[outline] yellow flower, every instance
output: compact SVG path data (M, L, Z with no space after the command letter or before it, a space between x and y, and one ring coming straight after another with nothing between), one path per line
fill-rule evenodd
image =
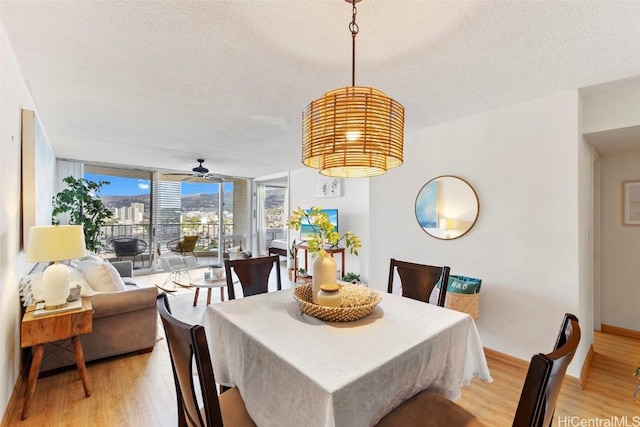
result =
M332 225L328 216L325 212L322 212L320 207L312 206L307 212L299 207L293 211L291 216L287 219L287 226L297 231L300 230L303 218L305 218L307 223L311 226L313 233L309 240L307 241L308 251L315 255L323 256L326 254L325 249L325 244L335 248L344 239L346 246L352 254L358 255L358 250L361 246L360 238L348 230L342 237L335 231L335 227Z

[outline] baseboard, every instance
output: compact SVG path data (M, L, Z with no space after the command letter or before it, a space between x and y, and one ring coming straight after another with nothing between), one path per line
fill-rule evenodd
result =
M529 361L528 361L512 356L484 347L484 352L486 357L499 362L508 364L516 368L528 370L529 365ZM574 386L581 387L581 383L580 379L579 379L567 374L565 377L565 381L572 383Z
M10 399L8 403L0 425L0 427L9 427L11 424L11 420L12 416L16 410L17 404L19 397L23 392L23 376L19 375L15 385Z
M636 339L640 339L640 331L636 330L628 329L609 325L601 324L601 332Z
M490 349L485 347L484 352L486 357L493 359L502 363L506 363L518 368L522 368L527 369L528 367L528 362L524 360Z
M580 388L584 390L584 387L589 370L593 359L594 353L594 348L593 344L592 344L589 349L588 353L586 357L581 371L580 378Z

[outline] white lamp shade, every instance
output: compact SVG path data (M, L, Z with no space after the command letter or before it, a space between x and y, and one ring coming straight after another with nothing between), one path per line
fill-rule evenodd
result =
M47 262L67 260L71 259L84 257L86 253L85 243L83 229L81 225L58 225L54 226L34 226L30 228L27 246L27 262Z

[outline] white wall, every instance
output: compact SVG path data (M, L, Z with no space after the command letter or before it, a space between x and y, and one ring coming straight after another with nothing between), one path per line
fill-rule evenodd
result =
M369 219L369 180L361 178L357 179L342 179L342 197L315 198L315 191L316 181L328 178L321 175L315 169L301 168L290 172L289 188L290 200L289 209L293 210L299 207L306 209L312 206L318 206L322 208L334 208L339 210L339 231L341 235L350 230L361 239L362 247L359 251L359 256L352 255L346 250L346 262L345 266L346 272L353 272L361 275L361 280L368 284L369 280L369 256L370 252ZM295 238L299 241L299 232L291 231L290 236L291 241ZM336 255L336 261L340 270L340 256ZM309 257L309 265L311 265L311 257Z
M640 319L638 315L638 301L640 301L640 264L638 260L640 252L640 226L622 226L623 181L640 181L640 151L635 151L601 157L601 277L602 323L608 325L640 331Z
M19 279L31 269L32 265L26 263L25 256L19 246L21 230L20 225L20 173L21 109L34 109L34 105L8 41L4 28L0 22L0 172L0 271L0 348L0 408L4 414L19 375L20 351L19 329L20 325L20 312L18 290ZM39 184L36 190L36 221L45 221L50 224L50 208L54 182L53 178L55 165L53 153L49 144L35 146L35 158ZM40 181L48 182L49 186L43 186Z
M583 113L582 131L587 134L606 130L637 126L640 121L640 77L616 82L599 85L582 91Z
M483 278L479 327L484 346L528 361L533 353L552 350L563 313L572 312L588 325L592 323L593 312L580 312L579 297L578 163L578 91L570 91L545 98L451 122L406 134L404 165L370 181L370 285L381 290L385 289L390 258L439 265L449 265L453 273ZM415 197L424 183L438 175L456 175L468 181L476 190L480 203L479 219L473 229L462 238L448 241L434 239L422 231L415 218L414 209ZM577 377L593 335L588 327L584 332L579 354L568 371Z

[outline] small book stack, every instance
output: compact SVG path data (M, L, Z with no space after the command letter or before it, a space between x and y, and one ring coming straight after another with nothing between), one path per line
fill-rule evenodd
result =
M60 308L47 310L43 307L46 305L42 302L36 304L36 308L33 313L33 316L36 317L47 315L55 314L70 311L77 310L82 308L82 300L81 298L71 302L68 302L65 306Z

